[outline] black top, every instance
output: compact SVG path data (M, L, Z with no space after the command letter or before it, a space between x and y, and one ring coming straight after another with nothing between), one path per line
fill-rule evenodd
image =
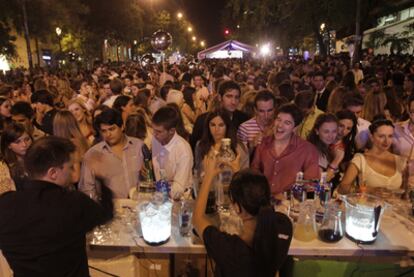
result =
M56 116L57 110L55 109L49 110L51 111L46 112L42 120L42 123L40 127L42 131L50 135L53 135L53 121L55 114Z
M193 128L193 131L190 137L190 144L194 152L195 147L198 141L202 138L203 130L205 126L205 122L208 114L208 112L200 115L197 118ZM241 124L249 119L248 115L243 112L237 110L233 112L231 119L233 126L234 127L236 131Z
M273 212L271 218L267 218L266 226L261 226L268 230L262 234L263 238L256 242L255 248L259 251L263 251L263 248L270 250L271 258L271 262L275 267L272 269L263 267L260 263L266 263L266 261L255 261L257 259L254 249L248 246L241 238L236 235L230 235L220 231L215 226L209 226L204 230L203 237L204 243L208 254L216 263L215 276L259 276L264 277L271 276L275 276L277 270L280 269L286 260L292 237L292 224L289 218L285 215L278 212ZM270 236L275 236L276 240L266 239Z
M320 94L316 93L316 105L318 109L324 112L328 111L327 110L328 102L331 92L325 88L322 94Z
M69 191L52 183L41 181L29 181L21 191L9 192L0 196L0 247L16 277L59 276L89 276L87 257L85 247L85 234L96 226L101 224L113 217L113 206L110 191L103 186L101 206L79 191Z
M215 272L215 276L236 276L241 277L246 276L259 276L255 273L253 261L253 251L241 238L236 235L230 235L220 231L214 226L210 225L204 230L203 237L204 244L208 254L216 263Z

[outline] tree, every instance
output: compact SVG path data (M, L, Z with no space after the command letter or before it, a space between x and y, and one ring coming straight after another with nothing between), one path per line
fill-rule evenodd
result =
M12 58L16 56L16 48L14 44L14 42L16 39L16 37L10 35L10 27L8 26L4 23L0 22L0 55L3 55L7 57L5 58Z
M394 33L396 34L387 35L382 44L382 46L389 46L390 48L390 54L396 54L398 55L405 51L409 49L411 45L411 42L409 38L405 37L400 33Z
M326 55L326 48L320 28L320 25L323 23L330 28L335 28L342 22L350 19L342 13L350 11L344 0L331 1L329 0L315 0L311 1L305 0L269 0L261 1L229 0L227 8L230 10L225 17L228 21L230 17L235 22L240 22L240 34L247 37L249 33L253 32L263 39L274 37L278 37L279 43L284 48L296 44L305 37L312 34L319 45L320 51L322 55Z
M384 30L377 30L369 35L369 38L367 42L365 43L365 47L375 49L375 48L379 48L383 43L386 37Z
M39 40L42 41L56 40L55 28L59 26L63 29L76 28L77 24L79 24L79 15L87 12L84 5L81 4L80 0L10 0L6 1L2 1L0 8L0 20L4 22L11 22L18 33L24 34L26 43L29 66L32 67L31 46L30 42L31 38L35 39L37 46ZM38 46L36 50L38 57L38 63L40 60ZM65 25L69 28L64 28Z
M104 1L98 0L85 0L84 3L89 9L89 13L82 16L84 27L80 33L83 42L82 46L89 46L83 49L85 52L89 52L88 56L94 54L100 58L102 58L102 47L105 40L107 40L117 47L122 44L131 45L134 40L138 40L143 37L144 23L144 12L140 5L139 7L138 1L122 0L108 0ZM92 52L87 49L92 49L98 51Z
M321 55L325 55L327 51L320 28L323 22L328 30L343 30L347 33L354 34L356 21L357 0L272 0L253 1L243 0L228 0L225 13L223 17L225 23L230 24L238 24L240 27L236 34L250 43L269 38L277 39L279 44L285 49L290 46L298 45L306 37L312 35L318 43ZM378 13L385 11L394 4L392 0L363 0L360 6L360 20L358 20L361 33L373 24Z

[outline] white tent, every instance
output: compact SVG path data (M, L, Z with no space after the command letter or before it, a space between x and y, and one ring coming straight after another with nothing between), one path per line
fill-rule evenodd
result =
M198 59L204 59L208 58L212 59L217 58L242 58L247 53L253 53L257 51L255 47L245 44L235 40L229 40L206 49L201 51L197 54Z

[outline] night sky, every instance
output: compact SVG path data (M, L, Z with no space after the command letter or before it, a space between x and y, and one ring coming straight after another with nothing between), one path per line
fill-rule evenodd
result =
M197 37L197 38L207 41L207 48L225 40L224 33L224 27L221 22L222 12L227 1L223 0L148 0L152 2L156 10L167 9L173 14L179 11L183 12L186 19L191 23Z
M221 12L224 7L226 1L222 0L183 0L181 1L184 6L184 11L186 16L193 25L196 32L196 36L207 41L207 47L208 47L221 42L225 40L223 33L225 28L221 24Z

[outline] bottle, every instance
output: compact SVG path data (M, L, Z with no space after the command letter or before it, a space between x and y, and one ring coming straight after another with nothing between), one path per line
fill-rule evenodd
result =
M221 167L221 171L218 177L218 181L216 184L216 203L219 209L228 210L230 202L228 196L229 186L234 172L229 164L230 163L235 160L236 156L231 147L231 139L227 138L222 138L220 150L217 157Z
M146 176L141 176L141 183L139 189L140 192L154 192L155 190L154 184L155 180L155 177L152 164L152 155L150 150L144 145L142 148L142 152L144 160L144 166L147 172Z
M327 206L331 198L331 184L327 182L327 172L321 172L321 177L318 183L317 184L315 193L316 209L316 219L319 224L323 219L326 210L326 206Z
M194 169L193 172L193 187L192 189L193 193L193 197L194 199L197 198L199 192L200 184L200 177L197 169Z
M303 172L299 171L296 176L296 180L291 189L290 196L290 210L289 214L290 214L294 217L298 215L299 211L299 206L301 202L305 201L307 196L306 191L304 188L304 184L303 180L304 176Z
M166 156L164 151L161 151L159 157L159 173L160 179L155 182L155 190L163 195L163 201L167 201L169 199L169 195L171 188L169 183L167 179L165 167L166 161Z
M332 184L328 182L327 181L327 172L322 172L321 177L319 183L319 192L318 190L320 202L322 206L326 206L331 198L331 192Z

